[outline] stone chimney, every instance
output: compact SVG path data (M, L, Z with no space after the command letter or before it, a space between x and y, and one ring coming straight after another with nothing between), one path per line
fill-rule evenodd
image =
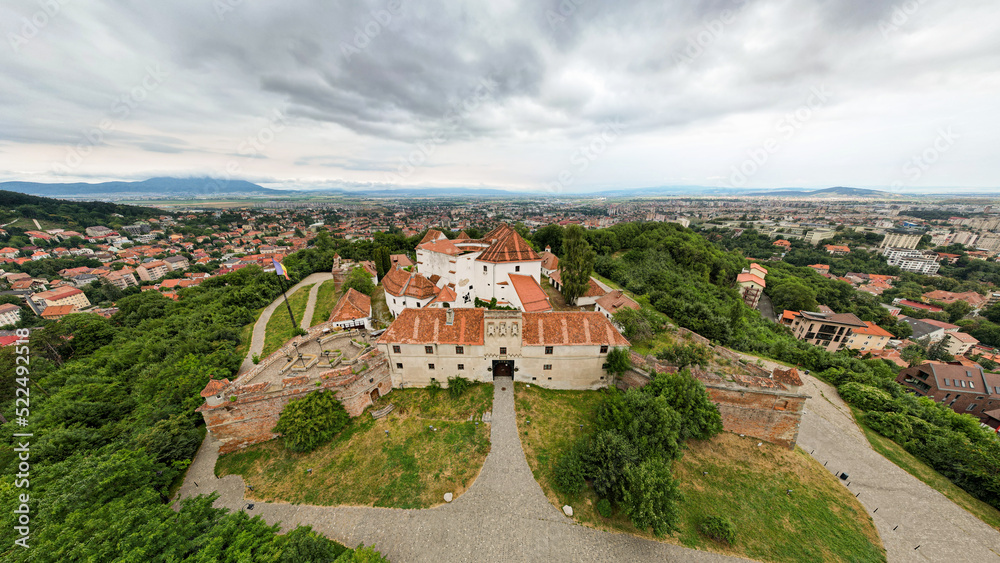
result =
M454 309L450 307L446 309L446 326L452 326L454 322Z

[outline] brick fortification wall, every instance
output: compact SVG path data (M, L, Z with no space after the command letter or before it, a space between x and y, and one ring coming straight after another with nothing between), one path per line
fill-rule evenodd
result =
M718 346L713 348L717 354L736 362L753 376L732 376L733 382L713 373L697 369L691 369L692 375L704 384L711 400L718 406L724 430L753 437L792 449L796 443L805 402L808 396L798 393L798 387L788 387L774 380L769 372L755 365L746 362L733 351ZM617 379L616 384L619 390L645 386L651 380L648 371L654 369L658 372L676 373L677 367L666 365L652 355L644 357L633 352L631 356L633 368ZM681 328L677 331L695 341L702 343L708 340L696 334Z
M204 417L208 431L221 442L220 453L228 453L249 445L269 440L279 436L271 431L277 423L280 413L289 402L321 389L333 391L352 417L360 415L372 402L371 393L377 389L379 397L392 391L387 360L376 348L350 361L344 366L328 370L316 367L308 371L308 375L289 372L279 381L254 383L253 379L277 361L285 361L285 348L273 354L224 389L224 401L216 406L203 405L197 409ZM315 338L328 323L324 323L313 328L308 336L298 337L304 339ZM345 336L345 342L332 345L346 347L351 337ZM364 365L368 367L355 375L354 370L361 370Z

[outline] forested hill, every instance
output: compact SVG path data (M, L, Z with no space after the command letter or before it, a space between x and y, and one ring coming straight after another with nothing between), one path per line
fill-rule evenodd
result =
M0 190L0 224L5 224L20 218L44 220L75 230L97 225L106 226L128 224L136 221L166 214L163 210L153 208L102 202L76 202Z

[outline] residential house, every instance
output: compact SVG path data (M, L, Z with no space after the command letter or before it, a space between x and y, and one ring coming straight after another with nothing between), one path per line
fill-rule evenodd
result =
M927 397L945 405L960 414L970 414L979 418L981 422L996 429L1000 423L1000 380L1000 374L986 373L980 365L964 365L958 362L940 363L928 363L904 369L899 372L896 381L918 396Z
M852 334L847 343L847 348L859 350L863 353L874 352L883 350L893 336L892 334L872 322L862 321L866 326L852 329Z
M796 338L824 348L831 352L835 352L846 347L855 329L868 327L865 323L852 313L839 313L803 311L793 312L786 311L783 316L789 317L791 329Z
M49 306L44 309L41 315L41 317L47 320L58 320L68 315L78 311L78 307L75 305L58 305L56 306Z
M154 261L142 264L136 268L136 272L138 275L140 280L147 281L154 281L161 278L171 271L170 267L166 262L159 260Z
M637 310L641 308L639 304L628 296L621 290L613 290L596 300L595 311L602 314L607 318L613 322L613 317L615 313L625 308Z
M372 329L372 321L371 298L353 288L348 288L348 291L341 296L331 313L329 320L335 327L348 328L359 328Z
M850 249L848 246L838 245L825 245L824 247L827 252L832 255L837 256L842 256L850 253Z
M179 255L175 255L164 259L163 261L170 267L170 271L174 271L187 269L189 266L189 262L187 258Z
M975 345L979 343L978 339L967 333L956 331L947 332L944 342L947 352L953 356L957 357L962 356L969 352Z
M44 305L46 307L66 305L74 305L79 308L89 307L91 304L82 290L74 287L62 287L34 294L30 297L35 303Z
M0 326L3 326L15 324L21 320L21 308L16 305L8 303L0 304Z

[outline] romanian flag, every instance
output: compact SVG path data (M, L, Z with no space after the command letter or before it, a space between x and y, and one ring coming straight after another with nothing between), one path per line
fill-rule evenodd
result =
M272 262L275 267L275 272L276 274L284 276L286 280L290 280L290 279L287 273L279 262L272 258Z

